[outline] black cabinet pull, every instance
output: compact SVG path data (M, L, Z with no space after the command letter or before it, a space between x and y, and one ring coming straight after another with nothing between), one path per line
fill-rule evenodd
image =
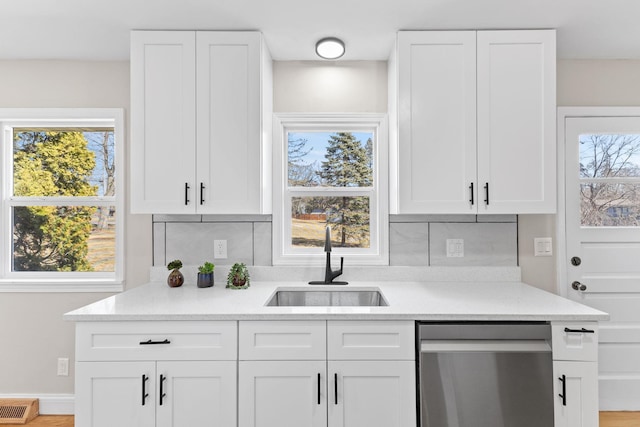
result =
M161 374L160 377L160 386L159 401L159 405L162 406L164 397L166 397L166 393L164 393L164 382L166 379L166 377Z
M140 345L155 345L170 344L171 342L170 340L166 339L162 341L154 341L150 339L148 340L139 342Z
M321 375L319 372L317 375L317 404L320 405L321 403Z
M334 373L334 387L335 401L335 405L338 405L338 374L336 373Z
M203 194L205 187L203 183L201 181L200 186L200 205L203 205L204 203L204 199Z
M558 379L562 384L562 393L558 395L561 399L562 397L562 405L565 406L566 406L566 377L565 375L561 375L563 376L558 378Z
M596 333L594 332L596 331L583 328L579 329L571 329L567 327L565 327L564 330L564 332L569 333Z
M472 182L469 187L470 191L470 199L469 201L472 206L474 205L474 183Z
M148 379L148 378L144 373L142 376L142 406L144 406L146 402L146 398L149 396L147 392L146 394L146 382Z
M190 201L189 202L188 194L190 187L187 182L186 184L185 182L185 205L188 205Z
M489 183L487 182L484 187L485 193L485 197L484 201L486 205L489 205Z

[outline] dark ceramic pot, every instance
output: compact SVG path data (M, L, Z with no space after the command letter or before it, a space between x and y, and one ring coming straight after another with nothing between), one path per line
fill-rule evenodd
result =
M214 274L213 272L211 273L198 273L197 278L197 287L199 288L203 288L212 287L214 284Z
M167 284L171 287L179 287L183 285L184 281L184 277L182 273L177 269L173 269L169 275L167 280Z

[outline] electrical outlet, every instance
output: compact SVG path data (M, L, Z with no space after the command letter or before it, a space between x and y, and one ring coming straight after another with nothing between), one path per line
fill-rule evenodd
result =
M221 259L226 259L227 257L227 240L214 240L214 258Z
M446 249L447 257L464 257L464 239L446 239Z
M57 363L57 375L60 376L68 376L69 374L69 358L58 358Z

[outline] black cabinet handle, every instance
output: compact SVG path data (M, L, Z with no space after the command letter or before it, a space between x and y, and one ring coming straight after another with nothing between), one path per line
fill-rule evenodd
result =
M140 345L155 345L170 344L171 342L170 340L166 339L162 341L154 341L150 339L148 340L139 342Z
M200 205L203 205L204 203L204 199L203 194L205 187L203 183L201 181L200 186Z
M149 396L147 392L146 394L146 382L148 379L148 378L144 373L142 376L142 406L144 406L146 402L146 398Z
M321 375L319 372L317 375L317 404L320 405L321 403Z
M567 327L565 327L564 330L564 332L569 333L596 333L594 332L596 331L583 328L579 329L571 329Z
M338 405L338 374L336 373L334 373L334 387L335 401L335 405Z
M469 187L470 191L470 199L469 201L472 206L474 205L474 183L472 182Z
M164 393L164 382L166 379L166 377L165 376L161 374L160 377L160 382L159 405L162 406L164 397L166 397L166 393Z
M484 187L485 193L485 197L484 201L486 205L489 205L489 183L487 182Z
M562 393L558 395L561 399L562 397L562 405L565 406L566 406L566 377L565 375L561 375L563 376L558 378L558 379L562 384Z
M188 205L190 201L189 200L188 195L190 187L187 182L186 184L185 182L185 205Z

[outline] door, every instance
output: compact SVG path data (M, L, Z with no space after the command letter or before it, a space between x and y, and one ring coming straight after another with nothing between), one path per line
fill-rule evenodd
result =
M239 392L238 397L239 427L327 427L326 361L240 361L239 366Z
M78 362L76 366L75 425L82 427L155 427L156 394L155 369L155 362Z
M640 327L640 202L640 109L606 109L597 117L572 117L567 111L564 115L565 169L565 200L566 254L560 268L565 269L566 294L569 298L609 313L611 320L600 324L599 369L599 390L600 410L640 410L640 404ZM603 109L575 110L577 116L581 113L595 115ZM635 117L622 117L635 112Z
M597 377L597 362L569 361L555 361L553 365L555 412L554 418L555 422L554 427L598 427L598 419L593 408L598 406Z
M131 39L131 212L136 213L158 213L175 214L195 212L195 202L196 86L195 31L132 31Z
M157 363L158 398L157 421L157 427L171 427L215 425L217 427L236 427L236 361L170 361ZM162 392L162 401L160 395L160 388Z
M478 31L477 36L477 112L478 174L478 213L556 213L556 55L554 30L515 31Z
M400 31L398 35L399 146L397 172L399 180L397 202L398 213L476 213L477 190L474 186L476 176L476 31Z
M330 427L403 427L416 425L415 372L415 361L328 361L329 384L328 409Z

